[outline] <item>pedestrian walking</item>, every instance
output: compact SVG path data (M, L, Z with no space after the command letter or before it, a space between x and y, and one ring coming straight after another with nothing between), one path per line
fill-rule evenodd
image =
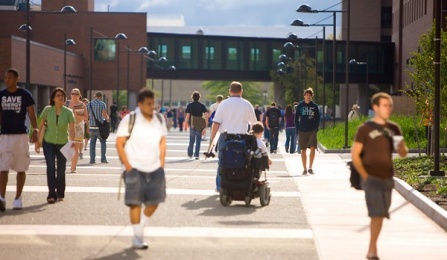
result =
M394 186L392 153L393 151L393 137L398 136L402 136L402 132L400 128L396 123L389 120L392 110L393 102L391 96L382 92L380 92L372 96L371 102L374 113L374 118L370 121L363 124L358 128L352 150L352 161L355 167L362 178L362 187L365 192L365 196L369 217L371 218L370 225L370 238L369 247L366 256L367 259L379 259L378 254L377 243L381 230L384 218L389 218L389 210L391 203L392 190ZM401 157L406 157L408 150L403 139L394 146L394 148Z
M147 219L153 215L157 208L159 203L164 202L166 197L166 187L164 167L165 167L166 143L167 128L163 117L156 115L154 93L148 89L142 89L138 94L137 99L138 109L135 110L133 125L131 129L129 127L131 115L125 116L119 125L117 133L116 146L119 157L125 169L123 176L126 184L125 197L125 204L130 207L130 219L134 233L132 241L132 247L136 249L147 249L148 245L144 240L144 227ZM142 212L142 204L146 205Z
M27 113L33 130L31 137L31 143L37 142L38 132L36 115L34 106L35 102L30 92L25 89L18 87L19 78L19 74L16 69L10 68L6 70L4 77L6 88L0 91L0 100L1 104L0 115L0 128L1 126L0 136L0 211L5 211L6 207L6 189L8 181L9 169L17 171L16 184L16 193L13 202L13 209L19 210L22 209L22 192L26 178L26 172L29 168L30 162L28 138L27 128L25 124Z
M211 132L212 123L213 117L214 119L215 112L217 109L219 105L222 101L223 100L223 96L221 95L217 95L216 98L216 102L211 105L208 110L209 119L208 120L208 125ZM204 136L206 137L206 133ZM207 140L205 139L204 139L202 140Z
M276 103L272 102L270 107L271 108L266 111L266 119L265 121L266 127L269 131L270 135L269 141L270 139L270 153L277 153L277 149L279 136L280 127L281 115L281 110L276 107Z
M312 101L313 93L312 88L309 88L304 91L304 100L299 103L296 110L295 117L295 123L298 134L299 141L299 145L301 149L301 156L303 168L302 175L311 174L315 174L312 168L315 155L315 150L317 146L317 133L319 128L320 116L318 105ZM309 168L306 167L307 160L307 156L306 152L307 148L310 148L309 163Z
M87 120L84 121L84 150L87 150L88 144L89 139L90 139L89 131L89 127L88 112L87 115ZM86 107L88 106L89 102L90 101L86 98L83 98L82 101ZM81 153L82 151L82 146L79 152Z
M348 120L351 121L355 120L359 120L359 109L361 107L357 105L359 104L354 104L352 107L352 108L349 114L348 115Z
M119 114L120 119L122 120L126 115L130 113L130 111L129 111L127 106L123 106L121 109L121 112Z
M110 118L111 132L114 133L117 127L118 123L118 107L116 102L114 101L112 105L110 107Z
M184 109L181 107L179 107L177 112L178 124L180 133L181 132L183 132L184 127L185 113Z
M216 112L213 123L210 142L212 144L217 132L224 133L225 131L230 134L246 134L248 129L257 122L253 107L250 102L243 98L242 99L243 87L241 83L234 80L230 85L229 93L230 97L221 102ZM219 157L216 181L216 191L220 191L221 185L220 169L221 161L221 156L219 155ZM222 150L225 144L225 135L221 134L218 141L219 154L223 153Z
M41 114L40 129L46 124L46 128L42 144L43 151L47 168L47 184L49 192L48 191L47 201L50 205L58 201L63 201L65 196L65 173L67 160L60 150L69 140L74 142L75 134L75 119L72 110L64 106L66 99L66 94L64 90L58 87L51 92L50 99L50 105L45 107ZM35 150L38 154L40 151L40 144L37 142L35 146ZM73 143L71 147L75 147Z
M91 137L90 144L90 164L96 164L96 142L98 138L101 145L101 163L108 163L106 156L106 140L101 137L98 127L95 121L95 116L98 121L108 120L109 118L107 114L107 110L106 105L102 100L102 92L96 92L93 100L88 104L87 108L89 115L89 119L90 139Z
M285 149L286 153L291 153L291 154L295 153L296 143L296 128L294 120L295 116L293 112L292 107L291 105L287 105L285 111L285 116L284 114L285 122L286 136Z
M70 172L75 174L77 164L79 159L83 159L82 147L85 135L85 123L88 119L88 114L87 109L85 105L81 100L81 94L79 89L75 88L71 90L71 100L69 104L69 107L73 112L75 119L75 135L74 139L75 153L71 161L71 165Z
M202 139L202 135L206 130L208 118L208 113L206 108L203 104L199 102L201 96L199 92L194 91L191 97L193 101L187 106L186 111L186 116L185 120L190 126L190 134L189 143L187 151L189 158L195 157L197 161L199 158L201 141ZM193 148L195 143L195 149Z

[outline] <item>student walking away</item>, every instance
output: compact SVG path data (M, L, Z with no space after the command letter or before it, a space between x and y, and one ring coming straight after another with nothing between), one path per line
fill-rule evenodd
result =
M181 107L179 107L177 112L178 124L180 133L181 132L183 132L185 116L185 112L183 108Z
M208 114L205 105L199 102L201 96L199 92L194 91L191 97L193 101L187 106L186 111L186 116L185 120L190 126L190 134L189 143L187 151L189 158L195 157L197 161L199 158L201 141L202 139L202 135L206 130L208 118ZM195 149L193 154L194 142L195 144Z
M275 102L271 103L271 107L266 112L266 117L265 124L266 122L266 127L269 131L270 135L270 153L277 153L278 138L280 128L280 124L281 112L276 106Z
M87 149L88 142L90 138L89 131L89 127L88 112L87 114L87 118L84 123L84 150L88 150ZM86 109L89 103L89 100L87 98L83 98L82 101L86 107ZM81 148L79 151L80 154L82 151L82 145Z
M76 173L76 167L78 162L78 158L83 159L82 147L85 135L85 123L88 119L88 115L86 106L81 100L81 94L79 89L75 88L71 92L71 100L69 104L69 107L73 112L75 119L75 127L74 125L75 132L74 143L75 149L75 153L72 159L71 164L71 173Z
M392 110L393 102L391 96L381 92L374 95L371 100L372 107L375 113L374 118L370 121L365 123L358 128L352 150L352 161L355 167L362 178L362 187L365 192L365 196L369 217L371 218L370 227L370 239L369 246L366 257L368 259L378 259L377 241L380 234L384 217L389 219L389 212L392 190L394 186L392 153L394 148L401 157L405 157L409 151L402 138L402 132L400 128L396 123L389 120ZM401 137L399 142L393 147L393 138Z
M111 130L112 134L116 130L118 122L118 107L116 102L112 102L114 103L110 106L110 118Z
M295 153L296 143L296 128L294 120L295 116L293 112L292 107L291 105L287 105L285 111L285 117L284 115L285 121L286 136L285 149L286 153L291 153L291 154Z
M102 94L100 91L96 92L93 100L88 104L87 108L89 115L89 119L90 139L91 137L90 144L90 164L96 164L96 142L98 138L101 145L101 163L108 163L106 156L106 139L103 139L100 134L99 129L96 123L95 116L98 121L102 121L110 119L108 118L106 104L102 100Z
M304 100L299 103L296 110L295 117L295 123L298 134L299 141L299 145L301 149L301 156L303 168L302 175L310 174L314 174L312 167L315 156L315 152L317 145L317 133L319 128L320 116L318 105L312 101L313 93L312 88L309 88L304 91ZM307 156L306 152L307 148L310 148L309 163L309 168L306 167L307 160Z
M221 159L222 150L225 144L225 135L223 134L225 131L229 134L246 134L248 127L257 122L253 107L250 102L243 98L242 99L243 89L242 84L235 81L231 83L229 91L230 97L221 102L218 109L217 108L213 122L210 142L211 144L219 131L221 134L218 140L219 157L216 181L216 191L220 191L221 185L220 168L222 157Z
M349 114L348 115L348 119L349 121L358 120L359 118L359 108L361 107L357 105L359 104L354 104L352 107L352 108Z
M256 104L254 108L254 110L256 117L258 121L261 121L261 117L262 113L259 107L260 106Z
M134 233L132 244L133 248L138 249L147 249L148 245L144 241L144 228L147 219L153 215L157 208L159 203L164 202L166 197L166 187L164 167L165 167L166 143L166 137L167 133L166 124L162 116L156 114L154 110L154 94L151 90L143 89L138 94L137 99L138 109L131 114L123 118L119 125L117 132L116 146L119 157L125 169L123 177L126 184L125 197L125 204L130 207L130 219ZM142 204L146 205L142 212Z
M6 203L5 198L9 172L10 169L17 171L16 184L16 193L13 202L12 208L18 210L22 209L22 190L24 186L26 178L26 172L29 168L30 162L28 138L27 128L25 124L27 112L33 131L30 141L33 143L37 141L38 133L37 123L34 105L35 102L30 92L17 86L19 79L19 74L16 69L10 68L6 70L4 77L6 88L0 91L0 128L1 126L0 136L0 211L5 211L6 207Z
M167 129L169 132L170 130L173 126L173 114L171 108L172 107L168 107L166 115L166 119Z
M50 205L58 201L63 201L65 196L65 172L67 160L60 150L69 140L73 141L75 137L75 119L72 110L64 106L66 98L66 92L61 88L55 88L50 95L50 105L45 107L41 114L40 129L44 125L46 125L45 135L42 144L43 151L47 168L47 184L49 192L47 197L47 201ZM40 151L40 144L37 142L35 146L35 150L38 154Z
M208 123L208 125L211 129L212 123L212 121L215 115L215 113L216 111L223 99L223 96L221 95L217 95L216 98L216 102L212 104L209 108L208 112L209 116Z
M270 108L270 106L267 106L264 110L262 116L262 121L264 128L264 141L266 145L267 149L269 147L270 139L270 133L267 127L266 126L266 110L267 112Z

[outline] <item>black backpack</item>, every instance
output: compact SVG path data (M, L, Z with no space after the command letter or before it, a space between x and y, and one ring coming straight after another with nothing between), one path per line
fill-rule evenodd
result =
M272 109L268 114L268 125L270 128L274 127L278 127L279 125L279 120L281 116L281 115L279 110L275 108L276 109Z

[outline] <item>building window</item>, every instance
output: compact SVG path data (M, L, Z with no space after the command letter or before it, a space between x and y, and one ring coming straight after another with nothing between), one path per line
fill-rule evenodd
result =
M213 47L206 47L205 50L205 59L208 60L214 60L215 58L215 48Z
M250 61L253 62L259 61L259 57L260 51L258 48L252 48L250 54Z
M381 28L383 29L387 28L391 28L392 26L392 7L382 7L381 14Z
M228 60L231 61L237 61L237 48L233 48L231 47L229 48L228 49Z
M168 46L166 45L159 45L158 48L158 56L161 57L166 57L168 56L167 52L168 50Z
M182 46L182 56L181 54L182 59L191 59L191 46Z

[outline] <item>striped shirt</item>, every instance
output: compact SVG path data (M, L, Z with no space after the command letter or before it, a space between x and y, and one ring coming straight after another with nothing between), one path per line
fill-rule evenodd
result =
M98 127L96 126L95 117L93 116L93 112L94 114L99 121L101 121L105 120L105 119L102 112L107 110L105 103L102 101L97 99L93 99L87 106L87 108L89 116L89 126L92 127Z

